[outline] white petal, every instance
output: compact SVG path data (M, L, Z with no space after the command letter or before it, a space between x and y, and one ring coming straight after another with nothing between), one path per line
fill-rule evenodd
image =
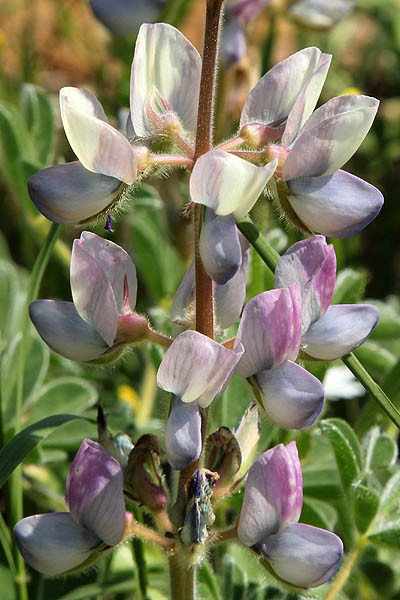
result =
M14 534L17 545L26 562L35 569L48 576L56 576L82 564L91 555L93 550L102 542L97 536L75 523L70 513L51 513L31 516L21 520L15 525Z
M29 309L30 318L44 341L55 351L69 359L80 361L89 361L98 358L108 350L108 346L94 327L80 317L73 303L48 300L38 300L31 303Z
M332 305L324 316L313 324L302 339L302 347L306 353L313 357L323 360L333 360L342 357L360 346L370 334L376 325L379 318L379 312L376 307L366 304L344 305Z
M217 215L226 215L234 213L237 219L247 214L253 206L276 169L277 163L277 158L261 168L232 154L219 150L212 150L201 156L196 162L190 178L190 191L192 202L203 204L214 210Z
M76 88L67 87L60 90L60 108L64 129L71 147L85 168L93 172L118 178L128 184L132 184L136 177L137 173L136 159L135 154L128 140L119 132L106 122L104 112L98 102L92 94L86 90L80 90Z
M328 531L304 524L293 523L275 535L265 538L261 548L267 559L278 576L284 580L296 586L305 588L319 586L329 579L336 572L343 555L343 544L339 537Z
M158 132L154 132L146 117L146 104L149 96L154 86L178 116L185 130L189 132L194 132L196 127L199 90L200 86L201 60L199 53L180 31L170 25L162 23L152 24L143 24L140 28L136 43L131 75L131 111L133 126L137 136L148 136Z
M201 419L197 403L184 403L178 398L174 398L171 412L166 423L165 438L165 443L167 458L170 465L175 469L181 470L199 457L202 449L201 434Z
M41 170L32 175L28 181L28 191L31 199L41 213L49 219L57 223L77 223L91 218L101 212L115 200L122 182L120 180L90 171L84 168L78 160L73 162L61 164Z
M369 224L379 213L383 204L383 196L377 188L357 177L344 171L340 170L330 176L318 178L301 178L290 181L289 186L291 193L288 199L291 205L301 220L312 230L322 233L327 236L339 238L345 238L357 233Z
M287 360L281 365L273 369L256 374L256 378L260 391L263 405L269 417L281 427L288 429L303 429L312 425L322 410L324 403L324 390L320 381L310 373L297 364Z
M116 301L112 288L100 265L84 248L79 240L74 240L70 266L70 274L71 288L74 304L80 316L94 327L109 346L112 346L116 336L118 316Z
M379 102L374 97L345 95L331 100L313 113L304 126L285 162L282 174L284 180L289 180L299 177L319 177L331 175L345 164L354 154L368 133L376 114Z
M299 94L317 68L321 57L321 51L317 48L311 47L302 50L290 56L276 65L262 77L250 93L246 101L241 114L240 128L246 124L255 122L267 124L286 118L293 107ZM315 107L319 94L320 89L316 94L314 105L311 110ZM322 89L323 81L320 83Z
M197 401L202 408L207 407L213 399L223 393L231 378L237 363L242 353L241 345L234 351L230 350L198 332L188 330L179 335L167 351L162 361L157 374L157 384L163 389L176 395L184 402L192 402Z

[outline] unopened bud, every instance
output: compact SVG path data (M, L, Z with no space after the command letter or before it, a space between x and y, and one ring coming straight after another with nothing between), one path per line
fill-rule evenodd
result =
M160 462L159 457L161 453L161 449L157 437L151 434L144 434L137 442L128 459L128 465L125 474L125 487L129 495L135 500L143 504L153 510L164 508L168 500L163 484L162 477L160 473Z
M155 134L163 134L167 135L174 131L178 133L182 133L182 126L179 118L165 99L155 86L148 97L145 108L147 118Z
M146 337L148 329L148 319L144 316L137 313L130 313L118 317L117 340L123 343L133 343L142 340Z
M265 147L267 144L280 139L284 131L285 123L282 124L282 120L267 125L260 123L249 123L243 126L240 132L240 135L245 138L247 143L253 148L258 149Z

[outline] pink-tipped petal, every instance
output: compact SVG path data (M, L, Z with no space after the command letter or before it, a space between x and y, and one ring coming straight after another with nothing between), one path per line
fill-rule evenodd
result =
M377 112L379 101L368 96L344 95L330 100L324 105L315 111L305 124L290 153L285 162L282 175L285 181L301 177L321 177L331 175L345 164L354 154L368 133Z
M300 285L302 298L302 333L306 332L311 324L325 314L330 304L334 288L336 276L336 258L333 245L327 245L324 236L315 236L296 243L289 248L279 261L275 273L275 286L280 288L288 286L297 281Z
M32 567L45 575L56 576L82 564L91 555L93 551L101 542L100 538L75 522L70 513L52 513L30 516L19 521L14 528L14 535L17 546L25 561Z
M236 218L241 218L249 212L257 200L269 180L272 176L277 166L277 158L263 166L259 167L236 156L220 150L211 150L199 158L196 162L190 178L190 194L193 202L205 205L214 210L217 215L225 216L233 213Z
M241 542L248 546L252 546L258 543L266 537L278 532L284 526L299 519L301 511L303 494L301 469L295 442L291 442L287 448L281 444L262 454L254 463L248 473L238 529L238 536Z
M140 28L136 43L131 75L131 111L133 126L137 136L148 136L156 133L149 122L146 113L146 102L155 87L161 96L179 118L185 130L194 133L196 126L198 99L200 86L201 60L199 53L180 31L170 25L162 23L155 24L143 24Z
M276 65L262 77L250 93L243 108L240 121L240 127L255 122L269 124L287 117L293 108L302 89L307 86L313 74L319 67L322 54L318 48L312 47L301 50ZM312 111L318 99L326 75L318 81L321 88L313 87L310 91L307 100L307 109Z
M95 328L108 345L112 346L117 333L118 313L115 297L111 286L98 261L85 251L81 240L74 240L70 266L70 276L72 296L76 309L81 317Z
M97 536L109 546L114 546L121 541L124 529L125 517L125 505L123 493L123 476L120 464L99 444L91 440L86 439L82 443L78 452L71 466L66 485L66 502L75 521Z
M101 268L114 293L118 313L121 314L124 310L133 312L136 306L137 286L136 268L130 257L126 251L118 245L91 232L83 231L81 235L80 239L75 242L96 261Z
M256 296L247 303L243 312L236 338L236 343L242 342L245 351L237 367L237 372L244 377L249 377L257 373L274 367L285 361L288 357L295 359L298 355L301 333L301 300L299 283L294 283L289 290L288 288L267 291Z
M45 217L57 223L76 223L93 217L102 211L114 201L122 182L116 178L92 172L84 168L78 160L74 162L61 164L41 170L32 175L28 181L28 191L31 199L37 208Z
M257 374L256 378L264 408L269 417L281 427L288 429L304 429L312 425L322 410L324 403L324 390L320 381L305 369L293 362L287 361L272 370L263 371Z
M328 531L304 524L292 523L280 532L264 539L261 548L271 566L280 578L296 586L305 588L318 586L324 583L334 575L341 561L343 554L343 544L339 537Z
M302 339L302 347L306 353L315 358L323 360L332 360L340 358L359 347L368 337L378 322L379 312L376 307L366 304L343 305L331 305L326 314L312 325Z
M201 418L197 402L189 403L184 403L178 398L174 398L171 412L166 423L165 440L166 453L169 464L175 469L180 470L184 468L199 457L202 449L201 432Z
M331 176L318 178L306 177L293 180L289 182L290 195L288 201L301 220L312 230L331 237L340 238L345 238L359 232L371 222L379 213L383 205L383 197L379 190L370 184L355 176L342 170L339 170Z
M90 361L98 358L106 352L109 347L94 327L80 317L73 303L49 300L38 300L31 303L29 307L30 317L39 334L52 350L71 360L82 361Z
M222 216L216 215L213 210L205 207L203 224L201 229L200 240L200 254L205 269L210 277L218 284L225 284L236 274L241 264L242 258L242 254L239 239L239 233L236 224L236 218L232 215Z
M119 132L106 122L104 112L100 104L90 92L76 88L68 87L60 89L60 103L61 115L65 132L72 149L84 167L93 172L114 177L130 185L134 182L137 174L137 169L135 153L127 139Z
M242 352L240 345L235 351L230 350L206 336L194 331L188 330L179 335L167 351L162 361L157 374L157 384L163 389L176 395L184 402L190 403L196 401L203 408L208 406L214 398L222 394L229 382Z

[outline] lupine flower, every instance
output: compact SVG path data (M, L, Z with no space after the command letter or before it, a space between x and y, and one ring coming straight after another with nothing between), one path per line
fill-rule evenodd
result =
M285 288L295 282L299 282L302 296L302 334L301 345L306 354L322 360L331 360L340 358L360 346L370 334L377 323L379 316L378 308L368 304L340 305L330 305L335 283L336 271L336 258L333 245L327 245L324 236L315 236L293 244L280 259L275 272L275 286Z
M349 15L354 8L354 0L335 0L335 2L326 2L326 0L300 0L290 5L288 9L290 14L300 23L313 28L320 29L328 29Z
M89 4L96 18L109 29L112 34L119 37L132 36L136 33L140 26L144 22L153 22L159 15L165 0L115 0L111 3L107 0L90 0Z
M128 254L116 244L89 232L82 232L80 239L74 241L71 259L70 274L73 303L49 300L38 300L31 303L29 309L30 317L42 338L53 350L72 360L89 361L107 357L111 349L116 349L124 344L144 338L148 319L133 312L135 307L137 290L136 269Z
M248 259L250 247L246 239L238 231L234 224L234 231L238 235L238 239L240 250L240 266L234 275L227 283L219 284L213 281L213 290L215 325L218 330L222 330L226 329L235 323L239 317L245 300L248 265ZM181 326L192 327L194 320L194 313L193 302L194 304L195 278L194 263L192 263L185 275L181 283L175 296L171 311L171 319L176 325ZM220 272L223 272L223 263L226 253L222 250L220 257Z
M315 587L325 583L336 571L343 556L343 545L339 537L329 531L305 524L298 523L301 513L303 497L301 468L295 441L285 446L280 444L261 455L249 470L238 528L238 535L243 544L255 547L267 561L278 577L291 584L302 588Z
M117 545L122 539L125 521L125 506L122 487L123 479L121 465L99 444L87 439L82 444L71 466L66 485L66 502L69 512L59 512L31 516L23 519L15 525L14 534L17 545L26 562L38 571L51 576L59 575L79 566L96 553L96 549Z
M182 469L200 456L201 448L201 419L199 408L205 408L209 406L213 399L222 394L229 383L242 352L240 343L233 352L211 339L195 331L188 330L180 334L174 341L167 351L162 361L157 374L157 385L174 396L171 411L166 425L165 440L167 458L171 466L176 469Z
M237 372L243 377L252 378L251 382L257 389L266 412L279 426L289 429L302 429L310 426L321 412L324 401L324 390L319 380L293 361L297 358L300 349L301 329L301 307L300 284L294 283L287 288L267 291L256 296L247 303L244 309L237 334L235 344L243 344L244 352L237 366Z

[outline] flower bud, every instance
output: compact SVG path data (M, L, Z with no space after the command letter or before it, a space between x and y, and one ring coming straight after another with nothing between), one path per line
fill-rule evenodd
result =
M163 484L160 472L160 461L161 449L156 436L149 434L144 434L137 442L129 456L127 468L125 474L125 486L129 494L133 498L153 510L164 508L168 500Z

